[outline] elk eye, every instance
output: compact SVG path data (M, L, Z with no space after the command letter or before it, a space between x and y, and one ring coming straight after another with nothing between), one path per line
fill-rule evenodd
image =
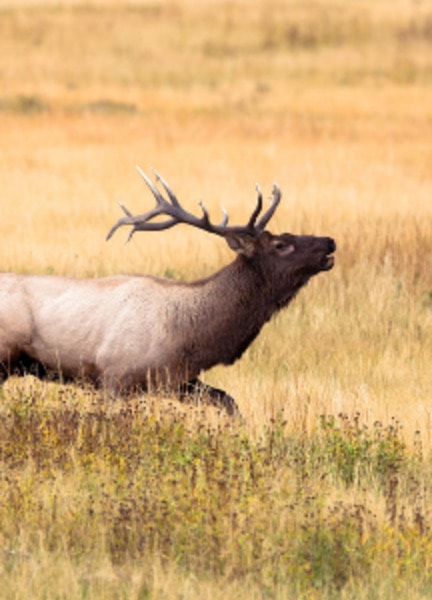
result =
M279 252L282 254L290 254L294 252L295 248L293 244L288 244L282 241L278 241L274 243L274 248Z

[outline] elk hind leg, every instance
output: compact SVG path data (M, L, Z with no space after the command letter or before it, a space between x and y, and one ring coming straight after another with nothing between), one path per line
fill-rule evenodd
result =
M192 396L199 397L203 396L209 400L210 404L218 408L224 409L229 415L240 416L240 412L234 399L223 390L221 389L210 386L197 379L193 379L188 382L181 385L180 388L180 399L183 400Z
M4 338L3 331L0 331L0 384L4 383L13 373L15 366L16 361L18 353Z

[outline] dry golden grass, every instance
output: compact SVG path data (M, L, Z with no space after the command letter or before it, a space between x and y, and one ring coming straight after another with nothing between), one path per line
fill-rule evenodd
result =
M393 416L402 424L406 441L411 445L418 430L425 450L431 450L432 333L432 54L430 50L432 10L427 0L370 0L349 2L213 1L131 2L0 0L0 105L2 209L0 228L0 270L93 276L122 272L172 273L186 281L209 274L233 258L221 240L184 228L155 235L143 234L124 247L122 232L107 244L103 238L120 213L114 201L122 200L135 212L150 206L153 200L134 171L134 164L159 170L191 211L201 198L216 216L222 202L235 222L244 222L254 205L256 180L268 194L275 180L285 196L271 230L333 235L338 244L336 268L312 281L289 308L270 323L241 360L231 368L216 368L205 375L206 381L228 390L239 403L249 433L258 435L282 411L288 432L314 432L322 414L360 413L362 423L389 422ZM161 599L178 586L184 597L217 597L213 581L207 587L154 566ZM171 401L157 398L151 408L158 415L171 412ZM75 597L69 570L64 593L47 597ZM188 409L186 413L191 428L202 419ZM208 408L206 420L217 428L218 416ZM69 567L46 560L57 574ZM110 563L100 579L114 577ZM234 583L227 594L242 598ZM25 382L10 382L11 390L30 384ZM129 574L132 582L139 580L139 571ZM259 597L257 589L249 588L249 597ZM129 597L138 597L138 583Z
M429 444L430 430L431 236L432 117L431 60L426 50L431 13L426 4L384 2L353 4L337 13L337 5L295 3L290 10L282 3L205 3L197 7L191 2L135 4L65 3L48 10L38 1L21 10L4 3L0 21L2 91L0 117L3 151L0 164L4 204L0 244L2 269L92 276L121 271L164 274L167 270L187 280L210 273L232 258L221 241L183 228L123 245L121 235L106 245L104 235L119 213L114 201L120 198L138 212L152 202L132 166L156 167L171 183L191 210L202 197L215 214L223 202L236 222L244 220L253 206L255 180L268 190L275 179L284 190L284 203L275 219L273 229L334 235L338 242L337 266L333 272L317 278L289 310L268 326L242 361L230 369L216 369L206 377L233 392L251 426L257 427L284 407L294 428L313 425L319 413L359 410L369 422L398 416L410 432L419 428Z
M272 226L277 229L334 235L339 246L337 267L331 274L317 278L289 311L269 326L241 364L208 375L234 392L246 414L258 423L285 405L295 423L307 408L309 421L319 412L358 409L370 419L383 419L396 412L411 429L421 427L428 440L430 293L431 142L431 66L427 46L431 15L427 4L381 2L340 7L317 1L307 6L297 2L288 10L284 3L231 3L195 5L189 2L135 4L65 3L46 11L44 2L23 3L22 10L5 2L0 21L2 90L0 121L3 149L1 165L4 205L1 241L2 269L62 273L90 276L120 271L164 273L167 269L188 279L207 274L232 258L219 241L181 229L123 246L119 238L105 245L103 236L118 213L113 200L122 199L137 211L152 202L132 168L135 163L161 170L191 209L203 197L214 212L223 201L236 221L244 219L253 204L256 179L267 191L276 179L284 191L285 201Z

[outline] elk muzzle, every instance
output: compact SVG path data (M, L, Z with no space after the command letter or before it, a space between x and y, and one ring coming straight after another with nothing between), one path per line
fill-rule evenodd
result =
M322 260L321 266L321 270L324 271L331 270L334 265L334 258L333 254L336 250L336 245L335 241L331 238L326 238L327 248L325 254Z

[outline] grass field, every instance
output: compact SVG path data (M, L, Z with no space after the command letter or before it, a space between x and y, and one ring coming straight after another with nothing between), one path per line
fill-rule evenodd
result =
M127 405L106 406L93 391L12 379L2 390L0 412L0 598L181 599L350 598L429 598L432 594L431 470L432 434L432 8L429 0L271 1L258 0L153 2L0 0L0 167L3 211L0 227L0 270L95 277L120 272L150 273L190 280L210 274L232 259L232 254L220 239L181 227L161 234L139 234L125 247L122 232L107 243L103 239L119 215L117 199L139 213L154 202L133 167L156 168L169 182L187 208L195 211L201 198L218 219L222 203L235 223L245 222L255 204L255 181L269 194L276 180L284 197L270 230L333 236L338 244L335 269L315 278L287 310L272 321L236 365L207 372L204 380L226 390L236 399L246 423L231 422L211 408L180 405L172 398L135 398Z

